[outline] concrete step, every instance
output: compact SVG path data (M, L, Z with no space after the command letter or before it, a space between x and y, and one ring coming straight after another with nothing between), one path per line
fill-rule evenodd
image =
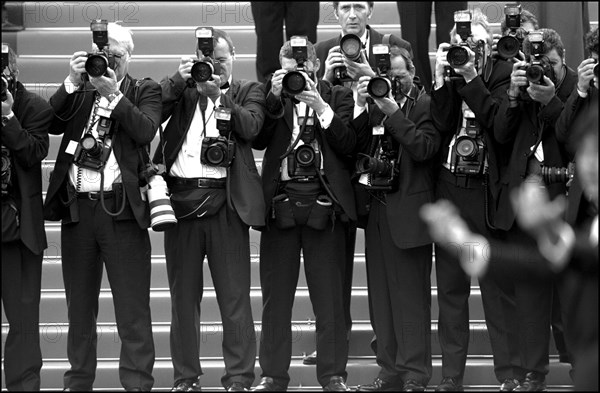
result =
M467 361L467 371L464 378L464 383L473 389L473 385L487 387L491 385L498 387L493 371L493 362L490 356L470 356ZM377 375L379 368L376 363L374 357L352 357L347 361L348 386L354 389L358 384L370 383ZM320 386L316 380L316 367L303 365L301 357L292 357L290 369L290 390L320 390ZM64 359L46 359L41 372L42 384L45 388L59 390L63 388L63 373L70 367L68 362ZM101 359L98 363L95 384L96 389L122 389L118 376L118 359ZM224 370L223 359L201 359L202 368L204 373L201 379L204 391L218 390L222 391L220 380ZM569 365L561 364L554 358L550 362L549 373L546 380L551 390L572 389L571 381L569 377ZM154 390L168 390L173 385L173 371L170 358L156 358L153 373L155 379ZM441 381L441 361L440 357L434 357L430 389ZM254 385L260 381L261 370L257 360L255 370L256 379Z
M40 327L40 340L42 353L44 358L62 358L66 356L68 323L43 324ZM305 353L311 353L316 347L316 337L314 321L293 321L292 326L292 354L299 356ZM201 335L200 350L201 357L222 357L222 345L223 329L221 324L216 322L212 323L201 323ZM120 352L121 344L116 325L112 323L102 323L97 326L98 342L98 358L117 358ZM354 321L350 341L349 356L369 356L374 355L369 345L374 334L369 321ZM469 355L486 355L492 353L489 336L486 328L485 321L471 321L470 326ZM157 357L170 357L169 339L170 323L153 323L153 331L156 353ZM441 355L438 326L437 321L433 320L431 333L432 355ZM262 325L258 320L255 324L256 335L253 339L259 344ZM8 331L8 324L2 324L2 343L5 344ZM552 339L549 347L552 356L557 353Z
M40 317L40 323L60 323L68 320L65 293L62 289L51 290L43 289L41 294ZM150 294L150 305L153 322L171 322L171 300L168 288L152 288ZM297 287L292 315L292 320L314 320L314 315L307 287ZM351 314L353 320L369 320L367 287L354 287L352 291ZM201 308L201 321L206 322L220 321L221 319L214 289L205 287ZM113 299L109 289L101 289L99 299L99 309L98 322L106 323L115 322ZM484 320L484 316L481 298L481 293L478 287L472 287L470 299L470 318L474 320ZM251 304L254 320L259 322L262 318L262 296L260 287L252 286L250 292ZM432 294L431 315L433 320L437 318L438 312L437 287L432 287ZM5 315L1 322L6 323Z

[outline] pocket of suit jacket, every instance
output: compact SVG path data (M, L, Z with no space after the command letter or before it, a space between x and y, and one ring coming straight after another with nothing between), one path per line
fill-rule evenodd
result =
M19 212L15 202L12 197L3 197L2 202L2 243L14 241L20 239L20 223Z

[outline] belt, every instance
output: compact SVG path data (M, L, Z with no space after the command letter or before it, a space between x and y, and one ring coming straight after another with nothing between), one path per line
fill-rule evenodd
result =
M167 183L170 189L171 187L202 188L226 188L226 178L219 179L207 178L187 178L167 177Z
M76 196L80 199L99 200L100 200L101 196L100 197L101 192L99 191L97 192L78 192ZM104 199L108 199L113 197L115 196L115 192L111 190L112 191L105 191L103 192L104 196Z

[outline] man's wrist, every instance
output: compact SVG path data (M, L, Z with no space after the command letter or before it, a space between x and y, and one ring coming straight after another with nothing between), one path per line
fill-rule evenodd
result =
M14 113L11 108L11 111L7 114L6 115L2 114L2 126L4 126L14 117Z
M577 89L578 93L582 98L586 98L588 94L589 87L589 83L587 88L582 88L578 83L577 85Z

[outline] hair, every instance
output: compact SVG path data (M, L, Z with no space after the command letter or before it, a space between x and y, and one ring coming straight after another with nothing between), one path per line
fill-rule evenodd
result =
M337 10L339 5L339 2L332 2L334 10ZM374 5L374 2L367 2L369 6L370 9L373 9Z
M109 40L115 41L118 46L126 50L130 56L134 49L134 44L132 38L133 32L128 28L124 27L117 23L111 22L107 26Z
M560 36L555 30L551 29L544 28L539 30L543 33L544 45L543 43L544 54L546 54L554 48L561 59L564 59L564 46ZM529 35L523 40L523 51L528 57L531 53L531 44L529 40Z
M488 35L487 43L491 45L492 41L491 34L491 29L486 15L482 13L481 9L475 8L472 12L472 16L471 25L476 24L480 25L484 28ZM455 23L450 33L450 43L456 43L456 38L455 40L456 32L456 25Z
M390 58L402 57L403 58L406 65L406 68L413 76L416 72L416 70L413 62L410 56L410 53L404 48L402 48L396 45L394 45L390 47Z
M591 53L592 52L598 54L598 49L599 51L598 44L598 27L595 28L595 29L589 32L585 35L585 47L587 51Z
M535 15L529 11L527 10L522 10L521 13L520 17L520 21L521 25L528 22L532 24L535 30L539 30L539 24L537 19ZM508 30L506 26L506 19L502 17L501 24L501 31L502 35L505 35Z
M290 39L283 44L280 50L279 55L279 60L281 64L282 58L294 59L293 52ZM307 54L308 60L315 64L317 59L316 51L313 44L307 39Z
M8 67L11 72L16 72L18 71L17 62L17 55L13 48L9 45L8 46Z

